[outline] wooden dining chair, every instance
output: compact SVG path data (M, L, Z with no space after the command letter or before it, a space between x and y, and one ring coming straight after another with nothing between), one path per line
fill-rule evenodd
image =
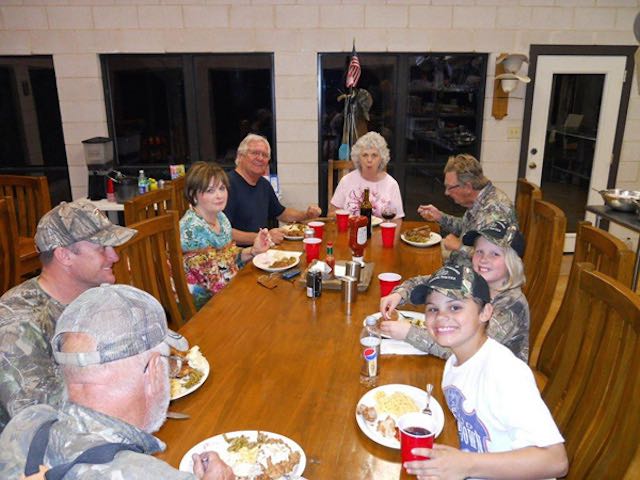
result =
M167 214L155 217L131 224L130 227L138 231L137 235L123 245L115 248L121 259L114 264L113 268L117 283L129 284L146 291L155 297L163 306L174 327L180 327L195 314L196 310L191 293L188 288L183 268L183 259L179 236L177 212L168 210Z
M2 233L0 236L0 295L19 283L19 262L18 243L17 222L15 214L15 209L12 197L0 197L0 230Z
M542 199L542 193L539 187L523 178L519 178L517 181L517 186L515 206L520 230L526 240L529 229L529 226L533 201Z
M530 346L535 345L550 308L558 280L563 252L566 223L566 218L563 211L551 203L539 200L533 200L529 237L523 261L525 269L526 281L523 290L529 304L530 312Z
M348 173L355 168L351 160L336 160L328 159L328 166L327 189L327 202L330 204L335 188L341 179Z
M175 179L171 180L170 185L173 191L173 204L174 208L178 213L180 219L189 208L189 204L185 195L185 182L186 176L180 176Z
M19 272L21 276L37 271L41 266L38 253L35 246L34 237L38 222L42 216L52 208L47 177L43 176L0 175L0 196L9 196L13 198L16 215L18 234L18 245L20 261L20 267Z
M174 210L174 194L172 188L162 188L145 193L134 197L130 200L126 201L124 205L124 211L125 225L129 226L134 223L158 216L166 215L169 210Z
M593 264L577 263L575 271L576 292L570 320L567 326L567 337L558 366L543 391L542 395L564 437L570 465L568 479L607 478L638 478L629 476L630 470L638 472L638 432L640 428L640 369L637 362L640 357L640 297L623 284L595 270Z
M626 286L630 286L633 273L634 253L620 239L601 229L595 227L589 222L583 221L578 223L575 248L573 259L566 289L560 307L548 328L543 340L537 345L532 345L530 364L539 372L548 378L555 369L566 337L567 326L570 320L572 304L576 302L575 291L576 264L587 262L594 265L595 270L615 279Z

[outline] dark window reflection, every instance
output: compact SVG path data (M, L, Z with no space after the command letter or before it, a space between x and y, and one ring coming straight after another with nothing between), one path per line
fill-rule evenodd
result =
M108 80L106 97L109 105L109 126L115 141L117 169L134 174L140 168L159 178L167 178L169 164L178 163L189 164L198 160L216 161L233 168L237 144L250 131L264 134L274 146L273 92L272 83L273 62L271 54L211 54L183 55L103 55L103 66Z
M356 122L358 134L376 130L385 137L392 153L388 171L400 184L407 219L418 219L417 208L420 204L432 203L448 213L459 215L465 211L445 197L442 183L443 169L449 156L461 153L469 153L479 158L480 150L487 54L380 54L366 53L358 55L363 73L357 87L367 91L371 102L367 118L359 117ZM345 76L351 55L346 53L334 54L320 54L321 73L320 180L320 204L326 206L329 200L326 196L326 160L338 158L338 149L343 141L344 111L341 96L345 91Z
M0 174L47 176L53 206L64 200L71 200L71 192L53 61L50 56L26 56L22 57L0 57Z

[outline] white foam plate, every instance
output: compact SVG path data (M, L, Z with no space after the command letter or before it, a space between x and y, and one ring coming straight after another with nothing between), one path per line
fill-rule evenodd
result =
M406 238L404 233L401 234L401 239L406 243L412 246L417 247L427 247L438 244L443 239L438 233L432 232L431 233L428 241L423 243L411 241Z

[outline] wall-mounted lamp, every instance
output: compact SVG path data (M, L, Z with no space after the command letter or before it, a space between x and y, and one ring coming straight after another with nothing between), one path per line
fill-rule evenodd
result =
M496 60L496 64L494 90L494 98L492 114L496 119L501 119L507 115L509 93L515 90L519 82L528 83L532 80L529 77L518 73L522 67L523 62L528 62L528 57L523 54L510 54L502 53Z

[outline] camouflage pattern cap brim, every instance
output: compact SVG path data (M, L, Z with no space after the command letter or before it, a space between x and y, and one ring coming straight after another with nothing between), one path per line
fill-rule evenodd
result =
M465 265L451 264L447 264L432 275L427 282L415 288L411 294L411 302L415 304L426 303L426 297L433 291L437 291L450 298L461 300L469 298L474 298L486 303L490 303L490 293L489 288L485 280L471 268Z
M116 246L124 244L136 234L136 230L116 225L109 221L105 214L87 200L83 199L69 203L63 202L45 214L39 221L35 238L36 246L40 252L50 251L58 247L65 247L80 241L87 241L104 246Z
M473 230L466 233L462 239L463 244L469 246L473 246L476 240L479 236L483 236L492 243L503 248L512 248L522 258L524 254L525 244L524 238L518 229L517 225L511 224L502 221L498 221L478 230Z

